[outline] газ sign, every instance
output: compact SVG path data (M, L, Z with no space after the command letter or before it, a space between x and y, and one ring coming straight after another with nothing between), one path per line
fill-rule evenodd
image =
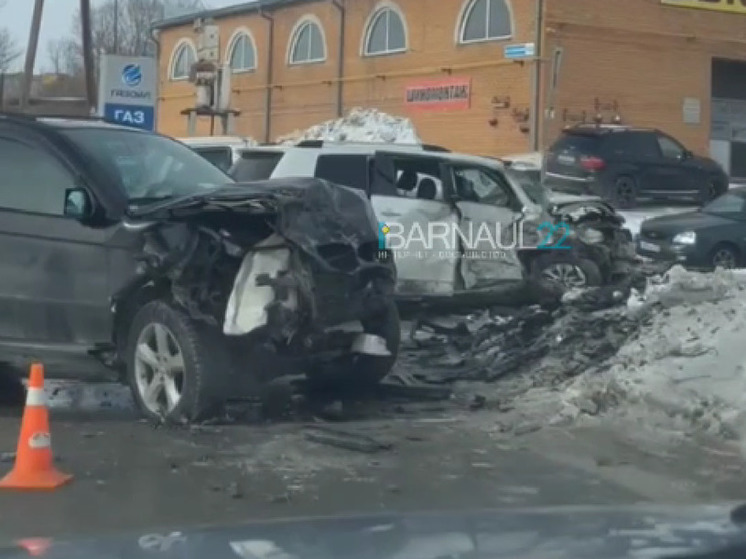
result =
M746 15L746 0L660 0L661 4L672 6L690 8L694 8L715 11L726 12Z
M443 80L419 82L407 86L405 90L405 105L410 108L428 110L461 109L468 109L470 105L470 78L452 78Z
M99 76L99 114L109 120L123 125L152 131L155 127L155 114L157 71L155 58L129 57L110 55L102 55Z

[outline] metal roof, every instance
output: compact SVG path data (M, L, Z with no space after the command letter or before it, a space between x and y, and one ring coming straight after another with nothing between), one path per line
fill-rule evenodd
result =
M152 26L153 29L163 29L180 26L193 23L195 19L199 18L206 19L210 18L217 19L238 15L242 15L263 10L269 11L289 5L304 3L316 2L322 0L255 0L222 8L211 9L157 21Z

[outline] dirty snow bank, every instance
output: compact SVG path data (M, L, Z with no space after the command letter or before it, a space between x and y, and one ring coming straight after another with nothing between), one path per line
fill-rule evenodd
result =
M423 325L418 330L419 351L412 356L422 369L415 375L425 382L452 385L455 398L475 409L489 409L499 414L485 416L490 429L516 433L526 428L594 421L602 418L626 425L631 434L655 436L658 430L679 436L689 433L703 432L730 440L741 439L746 444L746 273L722 271L705 274L674 267L665 274L638 283L567 293L558 309L524 308L511 315L497 309L450 321L437 318L436 336L428 335Z
M636 293L629 299L626 312L628 316L645 313L640 329L601 367L587 372L568 382L558 391L562 409L557 419L574 420L582 414L595 415L607 411L639 419L640 427L654 429L663 422L683 430L693 426L700 430L729 439L746 439L746 294L746 273L721 271L709 274L688 272L676 266L667 273L662 282L651 285L644 297Z
M315 125L304 131L299 130L287 135L278 138L276 142L286 144L293 144L303 140L319 140L359 142L412 143L420 143L421 141L411 121L406 118L393 116L375 109L358 108L354 108L345 116L335 120L331 120Z

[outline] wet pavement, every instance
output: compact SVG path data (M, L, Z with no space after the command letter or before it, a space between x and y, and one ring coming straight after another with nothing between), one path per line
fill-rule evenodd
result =
M332 426L360 438L369 437L384 444L378 452L353 451L309 441L306 424L292 423L157 428L134 417L131 412L109 408L90 411L55 409L52 414L52 439L58 467L76 477L72 484L51 493L0 493L0 508L5 512L0 528L0 539L35 536L73 536L125 532L144 532L231 523L255 519L397 511L469 509L579 504L628 504L644 501L686 503L746 498L743 463L733 449L698 439L668 450L648 448L611 426L537 429L520 435L499 433L493 411L456 414L424 405L381 419L346 421ZM0 420L0 451L13 452L19 427L18 412L6 409ZM3 472L12 466L6 455L1 465Z

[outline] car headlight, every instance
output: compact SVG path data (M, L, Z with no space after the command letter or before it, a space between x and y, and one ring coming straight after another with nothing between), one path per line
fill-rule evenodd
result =
M604 241L605 238L603 232L593 228L589 227L582 227L577 230L578 238L585 243L590 244L598 244Z
M675 244L690 245L694 245L696 242L696 233L693 231L683 232L678 234L673 237L673 243Z

